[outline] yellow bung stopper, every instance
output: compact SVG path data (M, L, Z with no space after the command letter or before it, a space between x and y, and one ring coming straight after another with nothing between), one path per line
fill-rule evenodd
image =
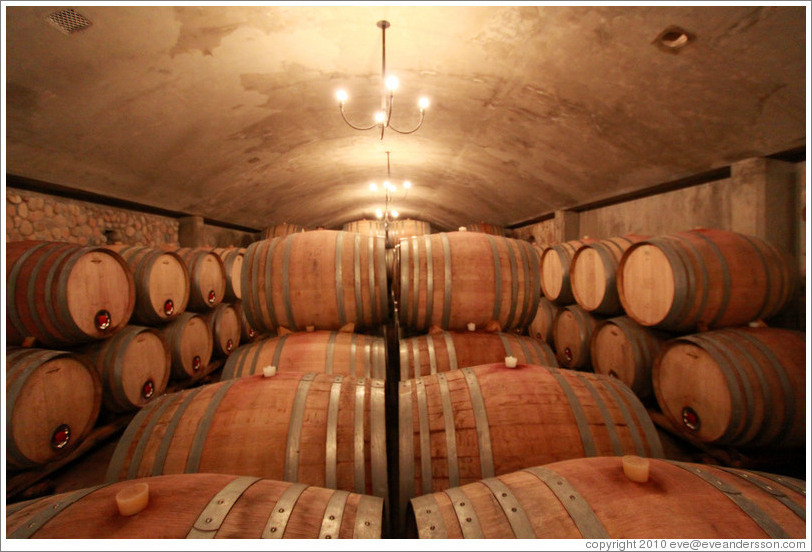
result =
M645 458L634 455L626 455L622 457L623 471L627 478L634 482L643 483L647 482L649 478L649 468L650 462L648 458Z
M140 482L125 487L116 494L115 498L120 515L125 516L132 516L142 511L148 505L149 495L149 487L147 483Z

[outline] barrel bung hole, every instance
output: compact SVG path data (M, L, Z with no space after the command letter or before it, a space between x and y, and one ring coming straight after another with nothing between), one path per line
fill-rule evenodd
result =
M685 406L682 411L682 417L683 425L692 431L698 431L700 427L701 423L700 417L694 409L688 406Z

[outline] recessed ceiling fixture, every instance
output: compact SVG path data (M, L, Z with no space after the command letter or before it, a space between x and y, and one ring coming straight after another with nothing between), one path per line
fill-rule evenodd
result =
M397 187L391 180L390 152L387 150L387 178L382 184L385 194L385 205L384 209L377 208L375 214L378 219L383 219L386 225L390 219L397 219L399 215L398 210L390 209L390 203L392 199L392 195L397 191ZM412 186L411 182L407 180L401 184L402 188L406 191L401 199L405 199L406 193ZM377 192L379 188L377 183L373 182L369 186L370 191Z
M660 33L653 43L658 46L661 50L671 53L677 53L691 42L695 40L695 35L677 26L672 25L668 27Z
M46 20L59 30L65 34L71 34L87 28L92 25L91 21L81 14L72 9L67 9L51 13Z
M392 109L395 90L397 89L399 82L396 76L392 75L387 76L386 69L386 47L385 36L386 30L391 24L385 20L379 20L376 25L382 30L382 84L381 109L374 116L374 124L364 127L352 124L347 118L344 111L344 104L348 98L346 90L339 90L336 95L339 102L340 113L344 121L351 127L357 130L369 130L380 126L382 141L385 129L388 128L400 134L410 134L416 132L423 124L425 110L429 104L428 98L421 97L418 102L420 118L416 127L408 131L402 131L391 125Z

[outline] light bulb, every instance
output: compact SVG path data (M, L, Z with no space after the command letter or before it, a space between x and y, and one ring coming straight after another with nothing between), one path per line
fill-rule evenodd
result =
M407 189L411 188L411 182L409 181L405 181L403 185L405 189Z
M396 186L390 184L389 188L391 192L395 192L396 190Z
M382 124L385 120L385 113L382 111L377 111L375 115L375 122L379 124Z
M340 90L336 92L336 97L340 103L344 103L348 98L348 96L345 90Z
M389 181L386 181L383 183L384 189L391 189L391 183Z
M376 183L372 182L369 186L370 191L377 191L378 188L377 187Z
M421 97L423 98L420 98L418 104L420 108L420 109L424 109L428 108L429 104L429 99L425 97Z
M387 76L385 83L387 89L391 91L395 91L399 85L399 81L397 77L393 75L388 77Z
M396 210L392 210L391 213L390 213L393 218L398 218L399 214Z
M383 217L383 213L382 213L381 209L376 209L375 213L377 218L380 219Z

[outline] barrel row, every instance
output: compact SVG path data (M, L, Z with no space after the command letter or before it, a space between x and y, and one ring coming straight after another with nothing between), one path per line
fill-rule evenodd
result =
M795 292L798 276L788 257L764 240L735 232L715 229L697 229L654 237L629 235L600 240L575 240L554 245L543 250L540 261L541 287L544 296L557 305L564 306L576 303L590 313L608 316L626 314L640 324L674 332L685 332L741 325L776 315L785 307Z
M149 477L109 484L43 498L19 505L10 506L7 511L8 538L97 539L117 539L130 538L153 539L216 538L381 538L383 525L383 500L379 497L249 476L210 474L178 474ZM146 485L147 503L136 515L125 516L117 508L117 498L136 484Z
M365 378L386 379L386 346L384 338L354 333L323 331L297 332L261 340L240 347L227 359L220 379L229 379L263 373L265 367L273 367L278 371L315 372Z
M238 473L284 481L316 485L383 497L387 495L386 448L383 381L312 373L282 372L271 377L257 376L233 379L163 396L139 411L120 439L108 467L107 480L112 481L172 473Z
M442 331L426 335L400 339L399 343L400 377L401 381L473 366L502 362L507 357L514 357L518 364L528 364L557 367L558 363L550 346L530 337L500 332L495 333L475 332L452 332Z
M411 499L407 536L413 538L462 538L627 539L722 539L805 538L806 483L790 477L660 459L645 459L643 478L626 472L628 457L602 457L562 461L524 469Z

